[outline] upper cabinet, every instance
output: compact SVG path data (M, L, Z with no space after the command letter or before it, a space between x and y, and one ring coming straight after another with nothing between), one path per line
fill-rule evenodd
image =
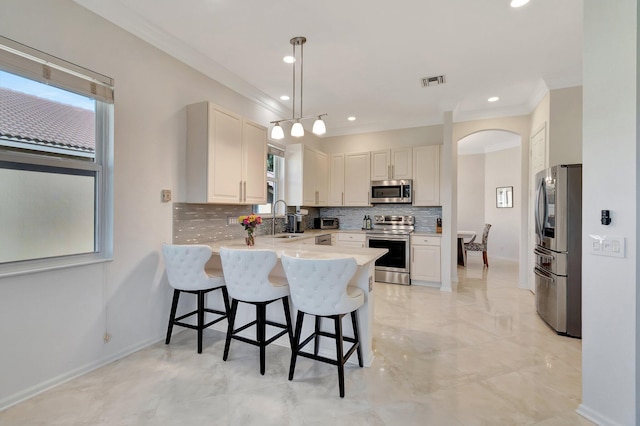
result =
M288 205L305 206L328 206L329 180L329 160L327 154L307 147L302 144L293 144L286 147L285 156L285 178L286 182L285 189L285 200Z
M331 156L329 200L329 206L369 206L370 176L370 152L363 152L361 153L335 154Z
M371 152L371 180L407 179L413 179L412 147L405 148L396 148Z
M414 173L413 178L413 206L440 206L440 145L431 145L429 146L413 147L413 169Z
M365 152L361 153L353 153L345 154L344 206L370 206L369 197L371 188L369 176L370 176L370 152Z
M333 154L330 158L330 173L328 205L331 206L343 206L344 204L345 167L345 154Z
M187 106L187 202L196 203L247 204L259 204L266 203L266 175L267 131L265 127L247 120L235 113L209 102L202 102Z

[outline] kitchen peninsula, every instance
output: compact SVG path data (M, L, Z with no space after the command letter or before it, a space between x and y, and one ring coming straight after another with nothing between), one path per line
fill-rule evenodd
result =
M309 259L326 259L344 257L354 257L358 266L356 272L349 285L355 286L363 290L365 295L365 304L358 310L361 345L364 365L369 367L373 360L372 335L374 300L373 294L374 270L375 260L387 253L386 249L340 247L309 244L309 240L315 237L311 235L304 235L292 237L283 234L274 236L260 236L252 250L266 249L275 251L279 259L284 254ZM241 249L247 247L243 239L236 239L216 242L209 244L213 251L213 256L207 264L207 269L221 270L221 261L219 255L221 247L236 248ZM255 312L248 306L239 305L237 315L237 324L245 324L255 319ZM320 353L335 357L335 343L321 340ZM285 273L279 260L269 277L274 281L285 279ZM275 321L283 322L282 310L278 305L277 309L267 309L267 316ZM353 335L350 321L343 321L343 328L345 335ZM309 335L312 331L312 324L304 323L303 336ZM284 337L279 339L276 343L289 346L288 340ZM216 324L213 328L226 332L226 325ZM295 318L295 306L293 306L292 317ZM215 300L221 305L221 301ZM323 321L323 330L325 325Z

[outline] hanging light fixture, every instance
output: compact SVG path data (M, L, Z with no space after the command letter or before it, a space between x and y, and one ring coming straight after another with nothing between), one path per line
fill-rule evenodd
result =
M275 140L279 140L284 138L284 131L280 123L293 122L290 132L291 136L296 137L300 137L304 136L304 128L301 121L303 120L315 118L312 130L315 135L322 135L326 133L326 126L322 118L325 114L309 116L303 116L303 52L306 41L306 37L293 37L290 41L293 47L293 55L285 57L285 62L293 64L293 72L292 109L293 115L291 119L276 120L270 123L274 125L271 132L271 138ZM297 71L296 64L300 62L299 77L299 116L296 116L296 81ZM297 53L297 46L300 46L299 59Z

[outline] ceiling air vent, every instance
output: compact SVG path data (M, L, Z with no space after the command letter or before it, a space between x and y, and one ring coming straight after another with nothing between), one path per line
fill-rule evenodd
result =
M421 79L422 87L428 87L440 85L445 83L446 82L445 75L441 75L439 76L425 77Z

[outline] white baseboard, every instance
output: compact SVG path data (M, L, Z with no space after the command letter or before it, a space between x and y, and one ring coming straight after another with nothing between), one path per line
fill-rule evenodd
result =
M113 362L140 350L157 342L164 340L166 336L149 339L129 347L109 356L90 363L30 387L0 400L0 412L10 407L33 397L48 390Z
M585 418L594 423L601 426L624 426L604 416L581 403L575 411L580 415Z

